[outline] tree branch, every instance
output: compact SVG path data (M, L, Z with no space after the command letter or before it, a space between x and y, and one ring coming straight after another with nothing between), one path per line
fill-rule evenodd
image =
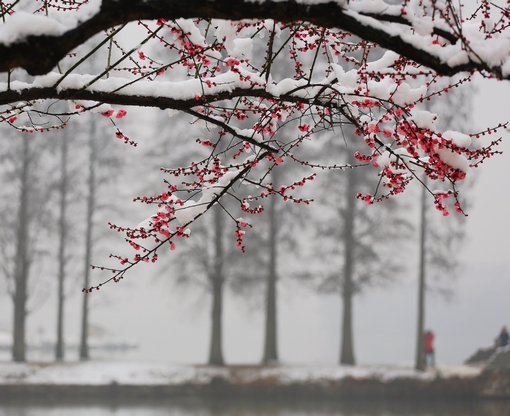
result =
M235 20L268 18L283 22L306 21L322 27L342 29L398 53L443 75L452 75L464 71L486 71L501 79L510 79L510 76L503 76L500 66L492 66L487 63L471 61L450 65L430 51L420 49L409 37L421 38L419 34L414 35L403 31L387 30L383 22L406 25L411 24L404 18L383 13L378 14L358 12L351 9L349 4L345 5L335 2L316 4L298 3L294 0L281 1L247 2L243 0L217 0L213 1L191 0L184 2L172 0L129 0L103 0L100 11L90 19L81 23L77 27L57 36L40 35L27 37L8 45L0 44L0 71L6 71L19 67L26 69L31 75L40 75L50 72L64 56L96 34L106 29L132 21L164 18L171 21L180 18L213 18ZM453 44L460 38L454 33L449 33L440 28L435 28L432 32L443 37Z
M44 99L71 100L78 100L93 101L108 104L127 106L152 107L163 109L188 110L195 107L240 97L248 97L272 99L293 103L301 102L325 107L342 109L342 105L329 100L321 101L320 97L301 97L292 93L282 94L277 97L264 89L235 88L231 90L215 94L207 94L198 98L182 99L177 99L163 96L122 94L122 92L107 92L68 88L60 90L52 87L41 88L37 87L29 87L25 89L0 91L0 105L10 104L21 101L30 101Z

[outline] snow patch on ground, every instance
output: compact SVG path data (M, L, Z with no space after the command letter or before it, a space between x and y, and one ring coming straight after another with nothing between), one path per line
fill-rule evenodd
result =
M180 365L165 363L141 363L114 361L90 361L88 362L56 363L22 363L4 362L0 363L0 384L97 385L109 384L140 385L182 384L186 383L205 384L218 377L234 383L249 383L256 380L270 378L284 384L300 382L314 382L339 380L346 377L363 378L374 378L380 380L389 380L397 378L415 378L425 380L437 377L474 377L480 374L482 368L462 365L456 366L442 366L422 373L408 367L384 366L322 366L288 365L264 367L254 366L236 366L220 367Z

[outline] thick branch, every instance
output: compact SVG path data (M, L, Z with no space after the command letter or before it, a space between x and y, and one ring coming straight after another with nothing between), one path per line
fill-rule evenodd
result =
M9 90L0 92L0 105L10 104L21 101L30 101L42 99L75 100L84 100L116 105L146 107L154 107L162 109L188 110L195 107L210 103L222 101L240 97L254 97L272 99L278 99L282 101L291 102L295 103L300 102L328 107L343 107L340 105L335 105L330 99L326 102L321 102L319 98L305 98L294 95L292 93L282 94L277 97L263 89L253 89L237 88L216 94L209 94L199 98L185 99L178 99L161 96L145 95L129 95L120 93L100 92L78 89L72 89L58 90L54 88L42 88L32 87L21 90Z
M383 14L370 16L357 13L335 2L316 4L297 3L293 0L282 1L248 2L241 0L217 0L213 1L195 0L180 1L170 0L116 0L103 0L100 12L77 27L59 36L30 36L7 46L0 44L0 71L7 71L19 67L26 69L30 74L37 75L48 73L69 52L103 30L132 21L163 18L170 20L181 18L213 18L237 20L254 18L258 19L269 18L282 22L305 21L327 28L337 28L348 31L366 40L374 42L432 69L443 75L451 75L464 71L487 71L502 79L501 68L491 67L487 64L471 62L450 66L431 53L420 49L408 43L400 36L386 32L380 22L390 21L391 17ZM442 33L447 38L452 42L456 38L455 34ZM360 17L366 22L361 24Z

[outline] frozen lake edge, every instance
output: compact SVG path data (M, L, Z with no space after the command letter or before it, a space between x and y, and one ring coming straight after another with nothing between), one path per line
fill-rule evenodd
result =
M221 367L194 365L177 365L165 363L142 363L107 361L91 361L68 363L0 363L0 398L1 402L42 401L53 403L91 401L125 401L168 400L174 398L265 398L290 400L319 398L335 400L394 399L432 399L455 400L495 398L510 398L510 371L499 370L483 371L480 367L466 366L442 367L421 373L409 368L392 366L322 366L278 365L266 367L254 365L237 365Z

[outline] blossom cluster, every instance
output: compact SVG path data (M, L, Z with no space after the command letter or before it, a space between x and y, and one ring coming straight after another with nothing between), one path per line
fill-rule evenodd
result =
M158 251L164 244L175 250L179 238L190 236L189 225L223 198L237 200L239 212L256 215L262 213L264 198L273 197L296 203L309 204L313 199L300 196L296 190L315 178L315 170L353 168L342 160L331 165L311 161L306 152L327 135L347 143L358 165L372 170L378 184L372 192L358 192L358 199L370 204L401 194L416 179L444 183L446 189L443 193L430 192L432 202L444 215L449 214L444 199L452 197L456 211L462 212L456 185L465 179L470 169L496 154L497 139L485 144L484 137L505 128L506 123L480 132L439 131L440 115L430 112L427 105L470 82L470 75L441 84L438 75L415 62L360 38L345 30L321 27L305 22L279 22L269 19L249 19L238 21L199 18L168 20L139 20L131 28L137 35L134 43L117 28L107 30L100 46L90 46L91 54L102 47L107 58L90 74L80 74L80 64L90 55L66 56L59 72L36 78L31 87L51 89L57 95L66 91L70 110L65 112L53 110L54 106L44 101L24 101L0 110L0 120L23 132L39 132L64 127L69 119L86 111L95 112L109 119L113 126L112 135L128 144L137 144L117 125L130 118L127 111L112 104L122 102L183 111L192 117L192 123L204 126L202 137L192 137L190 143L197 143L204 158L190 162L187 167L163 169L170 178L159 195L134 199L155 206L155 213L139 226L133 229L111 224L112 228L123 233L134 255L111 255L120 262L120 268L107 268L117 280L139 262L156 262ZM409 23L413 35L419 32L424 47L439 54L458 48L462 57L473 55L468 38L458 30L452 2L431 1L404 1L399 7L383 4L390 14L382 16L404 26ZM488 2L483 2L472 18L477 22L477 36L493 40L507 27L508 16L491 23ZM295 167L300 168L297 179L276 187L269 181L273 171ZM238 215L231 215L236 224L235 242L242 250L247 221L234 220ZM346 2L352 15L366 13L367 2ZM252 186L255 190L242 195L231 190L237 182ZM61 121L42 125L32 122L34 113ZM355 132L358 143L349 143L343 130L346 125ZM70 14L79 3L61 2L62 10ZM22 89L27 85L10 79L6 87ZM85 91L97 101L74 99ZM45 2L56 8L60 2Z
M316 173L304 175L302 179L275 189L267 179L272 169L284 169L290 163L313 169L326 167L296 156L317 136L329 131L333 134L349 123L366 146L365 151L353 150L355 159L379 176L381 185L371 193L358 193L358 198L371 205L403 192L413 180L426 176L429 180L449 183L452 188L441 193L431 193L433 204L445 215L450 214L445 199L453 196L456 211L463 212L458 199L457 182L464 180L469 169L494 154L495 140L485 146L471 143L486 133L439 131L436 125L440 116L429 112L425 104L442 96L470 81L469 77L458 80L445 87L435 87L437 75L420 69L418 65L391 52L382 51L376 45L358 41L345 32L321 28L308 24L282 24L266 20L239 22L208 21L199 20L159 21L154 26L143 24L148 34L177 56L171 66L181 65L189 77L198 81L199 91L192 96L195 105L185 111L214 133L196 139L197 143L209 151L208 156L183 168L165 169L178 183L154 198L141 198L141 202L157 204L158 210L148 223L133 230L111 226L125 233L129 244L142 252L129 260L127 268L111 269L118 277L139 261L154 261L154 255L164 242L174 249L178 237L190 235L182 230L221 198L229 196L237 200L241 212L254 215L263 212L262 200L270 196L297 203L310 203L312 199L293 196L293 192L315 177ZM150 55L147 49L130 57L134 60L151 62L153 76L170 67L159 59L156 48ZM255 185L263 190L256 195L241 197L228 190L236 180ZM252 57L254 33L265 39L267 53ZM247 222L236 222L235 244L244 252L243 240ZM174 192L203 195L197 200L175 197ZM221 191L204 198L214 186ZM347 165L339 163L334 168L344 169ZM182 217L173 228L170 223Z

